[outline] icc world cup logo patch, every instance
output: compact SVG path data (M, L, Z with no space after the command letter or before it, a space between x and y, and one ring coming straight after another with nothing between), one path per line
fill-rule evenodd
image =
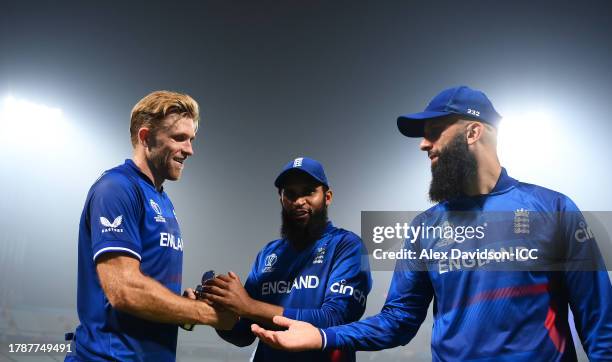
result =
M277 255L274 253L267 255L264 262L265 266L262 272L267 273L265 272L270 272L274 270L273 267L277 260Z

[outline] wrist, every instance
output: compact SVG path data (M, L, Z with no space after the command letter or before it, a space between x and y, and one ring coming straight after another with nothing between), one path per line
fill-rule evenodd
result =
M256 315L258 308L258 306L260 302L249 297L247 297L246 301L245 301L243 309L238 313L241 318L253 319Z
M217 314L213 308L205 302L197 301L195 309L197 313L197 319L196 323L198 324L211 325L217 322L218 320Z

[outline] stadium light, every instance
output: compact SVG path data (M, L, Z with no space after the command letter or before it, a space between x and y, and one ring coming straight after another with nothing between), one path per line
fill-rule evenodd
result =
M70 135L72 131L69 123L64 119L62 109L55 108L21 99L10 96L4 98L0 106L0 128L4 135L2 143L8 146L21 145L28 148L40 146L45 147L61 147Z
M551 166L560 161L558 155L565 152L559 148L563 145L560 139L561 135L559 128L553 125L553 116L549 112L541 110L506 116L499 124L498 149L502 165L512 169L514 174L518 173L527 176L533 176L533 172L542 173L542 165ZM533 167L541 167L537 170Z

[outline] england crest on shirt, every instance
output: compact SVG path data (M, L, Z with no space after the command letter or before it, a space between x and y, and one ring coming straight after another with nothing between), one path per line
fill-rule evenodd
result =
M514 217L513 229L515 234L529 234L530 230L529 211L522 208L516 210Z
M323 263L326 250L325 247L318 247L315 256L313 260L313 264L321 264Z

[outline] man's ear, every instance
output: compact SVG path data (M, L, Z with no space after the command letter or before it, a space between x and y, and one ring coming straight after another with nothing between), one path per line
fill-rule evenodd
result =
M150 139L151 133L149 128L145 127L141 127L138 131L138 143L144 146L144 148L148 148L150 144Z
M333 194L332 190L327 190L325 193L325 205L328 206L331 204L333 198Z
M470 145L475 143L484 135L485 127L481 122L472 122L467 125L466 130L467 143Z

